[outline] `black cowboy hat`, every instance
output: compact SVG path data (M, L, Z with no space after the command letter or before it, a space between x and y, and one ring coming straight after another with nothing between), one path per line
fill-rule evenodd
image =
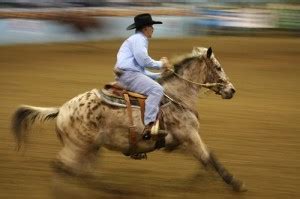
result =
M145 14L140 14L135 16L134 19L134 23L127 27L127 30L129 30L142 27L144 26L156 24L162 24L162 22L158 21L153 21L151 15L148 13L143 13Z

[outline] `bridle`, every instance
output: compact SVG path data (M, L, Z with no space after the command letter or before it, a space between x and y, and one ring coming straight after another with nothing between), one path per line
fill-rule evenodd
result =
M205 84L192 81L188 79L184 78L174 71L174 70L167 68L167 70L171 72L177 77L180 79L181 79L189 83L199 86L204 87L210 89L214 87L222 86L226 86L225 85L224 83L205 83ZM209 64L208 64L206 59L204 58L205 63L208 67Z
M167 68L166 70L170 71L173 74L178 78L183 80L189 83L199 86L209 89L213 88L214 87L225 86L225 84L223 83L208 83L202 84L204 83L195 82L191 80L187 79L183 77L177 73L172 69ZM178 105L183 108L187 108L185 107L179 102L178 102L171 97L165 93L164 92L164 96L172 102ZM207 61L205 59L205 61L207 65Z

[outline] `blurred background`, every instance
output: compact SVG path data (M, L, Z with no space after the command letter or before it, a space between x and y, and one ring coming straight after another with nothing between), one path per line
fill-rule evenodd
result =
M158 19L164 21L164 27L157 29L156 37L180 37L210 35L288 35L299 36L300 24L299 20L300 16L300 3L296 0L253 0L249 1L233 0L170 0L168 1L148 0L53 0L2 0L0 3L0 44L43 42L90 40L106 39L127 37L131 32L125 31L126 25L133 21L132 16L144 12L151 12Z
M106 0L0 0L0 198L39 198L70 198L74 199L99 198L149 198L153 199L230 198L300 198L300 101L300 38L300 0ZM216 56L237 90L235 97L230 100L224 100L212 93L201 94L198 106L200 117L200 135L209 148L214 151L226 168L246 183L249 191L245 193L234 193L219 177L213 170L203 168L184 148L169 154L161 150L148 154L148 160L136 161L119 153L103 149L100 153L91 178L78 178L61 175L53 171L50 165L57 153L62 147L55 134L55 121L49 121L33 127L25 149L19 152L15 151L15 141L10 130L11 116L20 104L25 104L44 107L58 107L75 96L94 88L102 88L104 84L114 80L113 70L118 49L126 37L135 31L126 31L126 27L133 23L134 15L145 12L152 13L154 20L164 21L162 25L154 25L155 31L149 46L149 53L154 60L164 56L170 58L191 52L194 46L212 47Z

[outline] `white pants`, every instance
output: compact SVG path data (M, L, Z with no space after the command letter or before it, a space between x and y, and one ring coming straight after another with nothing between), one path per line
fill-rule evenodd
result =
M159 105L164 93L163 91L163 87L158 83L154 80L140 72L127 71L123 71L122 75L116 79L119 84L125 88L130 91L139 93L144 95L148 97L147 98L145 102L145 109L144 124L146 125L150 123L150 122L154 122L157 118L157 115L159 111Z

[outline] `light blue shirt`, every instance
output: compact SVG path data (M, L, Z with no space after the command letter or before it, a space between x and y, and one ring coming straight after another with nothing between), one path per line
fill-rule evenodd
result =
M163 64L161 61L157 61L152 59L148 54L148 39L143 33L139 32L131 36L125 41L124 42L120 48L117 55L117 60L116 67L119 69L127 71L132 71L141 72L146 75L153 79L157 79L160 75L160 73L154 73L147 70L146 71L146 66L147 68L156 69L161 69Z

